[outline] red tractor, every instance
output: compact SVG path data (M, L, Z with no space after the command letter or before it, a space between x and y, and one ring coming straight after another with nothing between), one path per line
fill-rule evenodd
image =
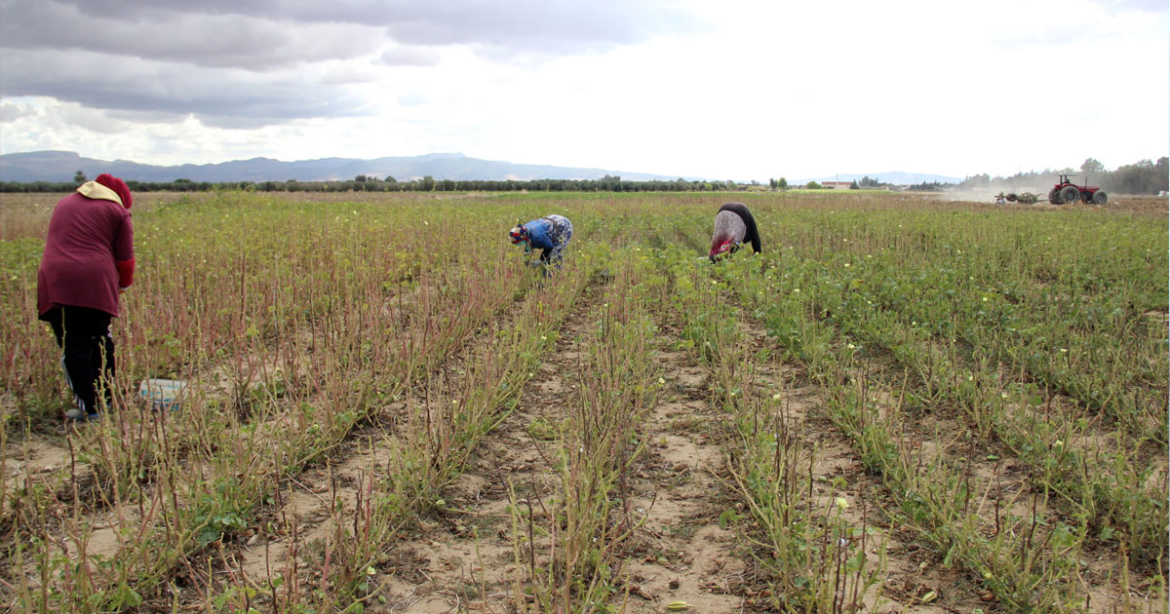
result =
M1078 186L1070 181L1070 175L1062 174L1059 181L1049 193L1049 202L1056 205L1067 204L1074 204L1078 202L1090 203L1103 206L1107 201L1107 194L1096 186Z

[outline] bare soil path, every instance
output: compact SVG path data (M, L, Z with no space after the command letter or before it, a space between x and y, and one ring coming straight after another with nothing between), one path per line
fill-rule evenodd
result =
M513 541L513 517L509 489L515 493L516 500L531 504L536 519L542 518L540 501L554 493L556 477L550 466L558 456L557 436L574 396L579 340L592 324L591 316L599 291L591 286L577 304L555 340L555 348L533 372L511 414L483 440L465 471L444 494L442 499L448 512L419 519L413 535L394 547L396 564L384 582L385 611L430 613L464 611L473 604L483 611L508 612L516 602L526 600L518 587L529 572L516 562L522 558Z
M399 546L400 572L387 582L385 610L433 613L462 611L509 612L533 601L526 594L526 583L532 567L545 564L549 556L547 541L535 533L531 542L523 520L530 511L534 527L547 526L551 498L558 495L562 436L572 404L579 402L577 373L581 366L582 340L596 324L597 292L591 292L575 309L556 341L556 349L534 373L513 412L483 443L469 468L443 498L453 512L438 518L423 518L419 533ZM685 601L697 612L737 612L745 605L742 588L748 565L739 557L734 532L719 525L718 516L728 503L717 475L724 472L717 411L708 404L704 370L685 352L675 349L678 339L672 332L660 335L652 359L662 372L662 393L637 434L649 445L634 462L622 491L624 521L641 526L620 549L621 560L614 562L615 585L625 590L612 598L629 612L660 612L671 601Z

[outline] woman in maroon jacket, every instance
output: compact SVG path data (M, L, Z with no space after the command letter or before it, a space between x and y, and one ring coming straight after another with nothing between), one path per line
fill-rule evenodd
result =
M107 407L112 400L110 388L114 374L114 342L110 332L111 319L119 315L119 294L132 284L134 271L133 232L129 210L132 204L132 195L123 180L103 174L79 187L76 192L58 202L52 214L43 257L38 270L38 318L49 323L63 352L62 362L68 383L79 406L66 412L66 419L79 421L99 418L98 389L102 390Z

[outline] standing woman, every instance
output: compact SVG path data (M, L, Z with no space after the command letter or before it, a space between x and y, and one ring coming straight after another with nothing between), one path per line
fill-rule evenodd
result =
M726 253L733 253L739 249L740 244L746 241L750 242L754 253L761 253L760 237L753 216L745 205L733 202L724 204L716 215L715 226L709 257L713 263L718 257Z
M100 174L96 180L85 183L74 193L59 201L52 214L43 256L38 271L38 318L49 323L63 352L62 362L68 384L74 393L77 407L66 412L66 418L73 421L85 421L100 418L99 388L108 408L112 400L111 387L115 369L114 343L110 330L111 319L119 316L119 294L132 284L135 266L131 217L132 196L125 182L108 174Z
M571 222L565 217L554 214L514 227L509 233L509 238L514 245L524 244L526 254L530 254L533 248L542 250L540 257L539 264L547 265L554 263L559 267L563 260L563 252L572 237L573 228Z

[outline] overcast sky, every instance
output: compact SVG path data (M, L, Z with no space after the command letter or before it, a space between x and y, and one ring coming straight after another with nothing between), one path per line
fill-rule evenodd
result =
M0 0L0 154L57 148L105 160L123 159L152 164L208 163L262 156L288 161L327 157L371 158L455 151L483 159L737 180L903 171L962 176L1078 166L1091 155L1110 168L1170 154L1170 22L1166 0L988 0L962 3L933 0L782 2L767 0L291 0Z

